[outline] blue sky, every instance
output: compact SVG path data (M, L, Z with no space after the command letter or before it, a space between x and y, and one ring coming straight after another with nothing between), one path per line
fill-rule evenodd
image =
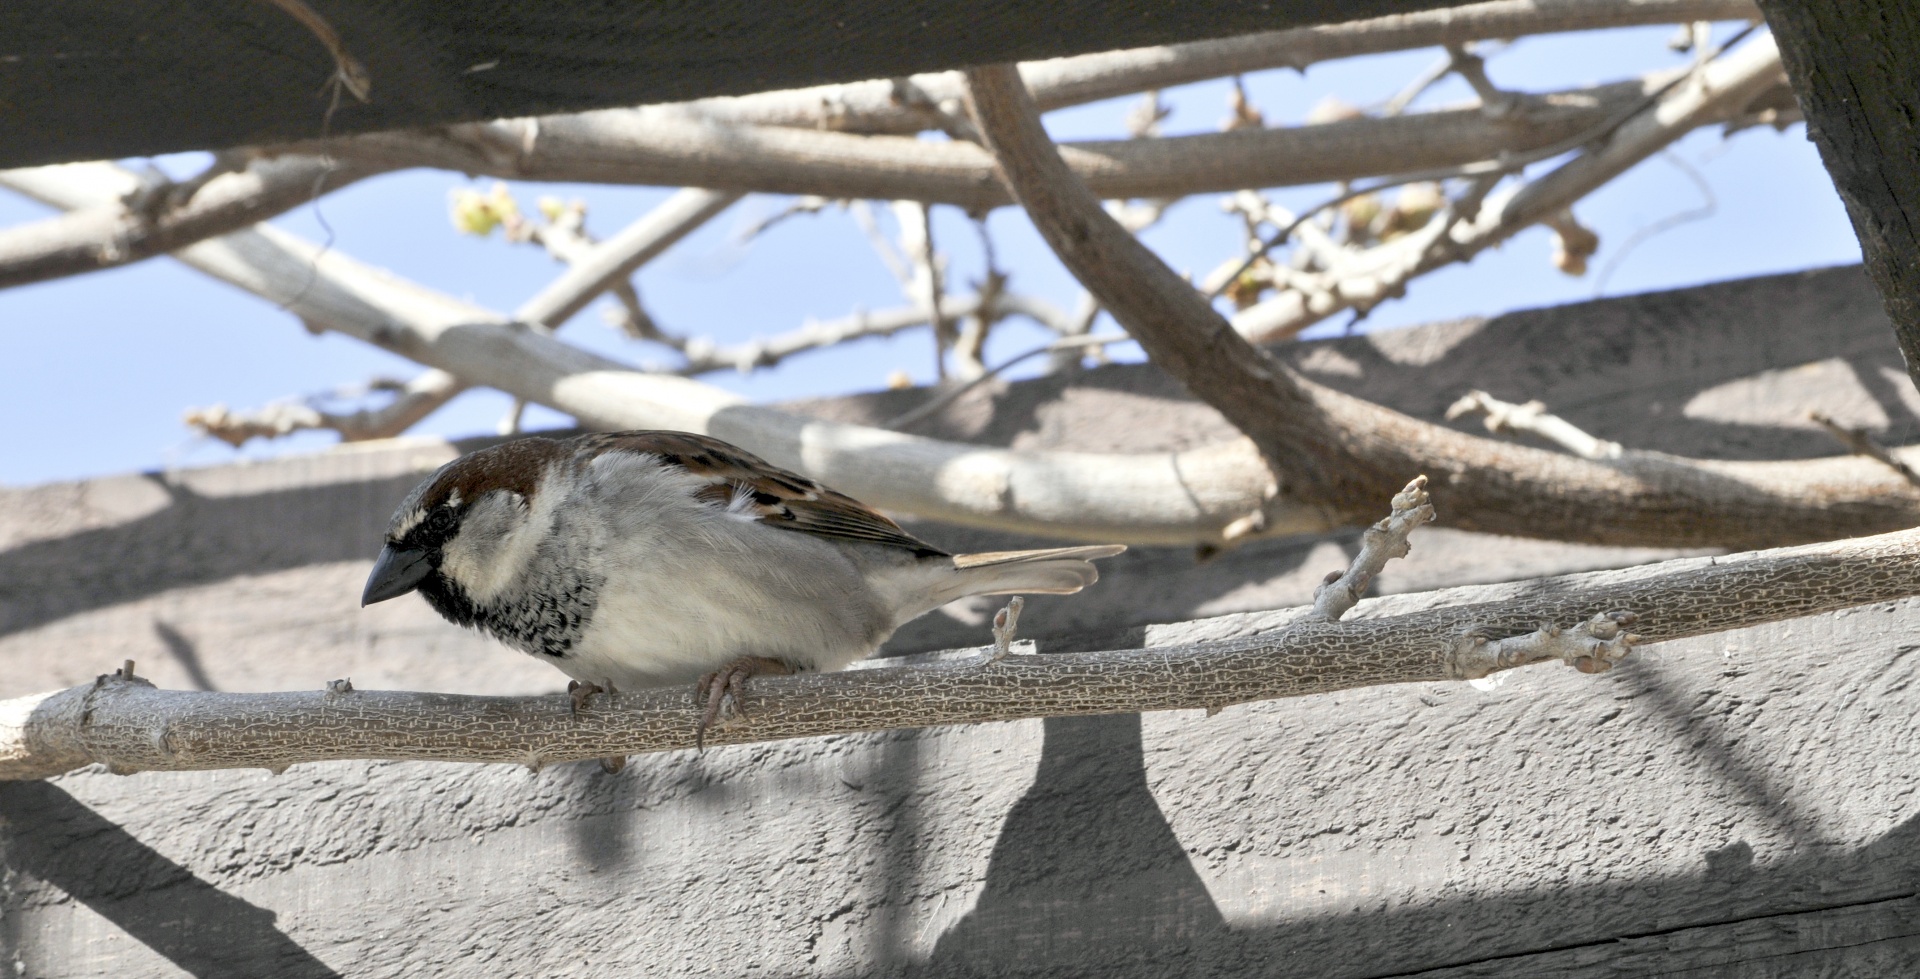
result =
M240 450L196 437L179 421L185 409L221 403L240 408L357 385L374 376L410 377L419 367L343 337L310 335L287 313L162 258L123 269L0 292L0 329L6 330L9 356L0 359L0 484L14 485L323 448L333 437L316 433ZM1550 266L1550 234L1537 228L1472 262L1417 280L1405 299L1379 307L1360 327L1374 329L1592 298L1598 277L1634 233L1705 203L1686 166L1710 185L1714 213L1648 238L1619 260L1604 288L1611 295L1859 261L1858 243L1803 128L1696 133L1672 148L1680 164L1657 156L1574 208L1603 241L1586 277L1569 278ZM806 320L902 305L903 296L848 214L836 209L788 220L743 246L741 228L786 206L782 197L750 197L641 272L638 285L655 319L669 328L732 342L794 328ZM538 248L458 236L446 218L449 193L492 185L450 173L416 171L373 179L283 216L274 223L446 292L509 311L560 271ZM1604 81L1682 62L1665 44L1673 29L1660 27L1525 39L1488 56L1490 75L1505 88L1543 90ZM897 369L923 382L934 376L931 343L924 330L805 356L756 375L716 374L705 379L761 401L877 388ZM1361 106L1385 99L1440 56L1430 49L1248 76L1248 90L1271 124L1296 123L1328 93ZM1239 226L1210 195L1185 200L1143 237L1178 270L1204 274L1238 246ZM988 222L1012 287L1070 308L1080 292L1019 212L1001 208ZM667 195L667 189L528 184L513 188L526 207L543 194L588 201L590 231L609 235ZM1170 89L1167 134L1214 130L1226 113L1225 81ZM416 432L461 436L493 430L508 403L498 392L471 392L427 420ZM982 260L975 232L960 213L944 207L936 212L935 243L950 254L955 288L980 275ZM1057 138L1116 137L1132 99L1054 112L1046 121ZM669 354L626 341L603 323L595 306L562 329L563 338L623 359L665 361ZM1015 322L996 331L987 351L990 365L1045 341L1040 330ZM43 217L46 209L0 191L0 224ZM1321 186L1276 192L1276 201L1301 208L1329 195ZM1455 103L1470 97L1464 85L1450 79L1421 104ZM534 427L564 421L549 411L528 416ZM170 168L192 168L191 158L161 161ZM1344 316L1317 329L1340 331Z

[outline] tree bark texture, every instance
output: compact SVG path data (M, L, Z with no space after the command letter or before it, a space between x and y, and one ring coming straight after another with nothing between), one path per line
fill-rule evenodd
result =
M1911 375L1920 386L1920 7L1907 0L1761 0L1760 6L1774 32L1813 140L1846 208L1862 249L1865 265L1881 293Z
M1394 614L1370 615L1364 602L1349 621L1326 622L1307 610L1273 631L1230 640L1149 649L984 658L757 679L745 698L745 719L706 733L708 744L751 743L843 733L1042 717L1204 708L1383 684L1470 679L1523 664L1504 655L1501 642L1476 643L1474 637L1524 637L1543 623L1575 624L1622 608L1639 614L1633 628L1643 642L1679 639L1920 594L1920 530L1719 558L1700 558L1523 583L1451 589L1389 601ZM565 697L477 697L442 694L337 690L259 695L161 690L118 673L75 688L0 702L0 779L39 779L97 762L119 771L261 767L278 770L295 763L362 758L542 764L692 747L702 704L690 685L601 697L576 714Z

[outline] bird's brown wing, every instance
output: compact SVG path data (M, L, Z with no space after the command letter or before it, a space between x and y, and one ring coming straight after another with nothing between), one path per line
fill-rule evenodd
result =
M892 520L849 496L827 488L813 480L775 466L735 446L707 436L668 431L633 431L580 436L581 454L589 459L610 451L645 453L709 481L710 485L696 494L706 501L775 527L835 539L900 547L928 557L948 554L906 533Z

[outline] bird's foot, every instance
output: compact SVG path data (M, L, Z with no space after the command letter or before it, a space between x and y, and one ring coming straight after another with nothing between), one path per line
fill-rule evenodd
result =
M613 692L609 687L570 679L567 689L572 713L577 714L584 710L593 697L600 694L609 694ZM623 770L627 763L627 755L601 757L598 761L602 770L609 774L616 774Z
M595 683L587 683L575 680L570 680L567 687L567 691L571 702L571 712L576 714L585 709L592 697L599 694L612 692L605 688Z
M703 751L705 732L722 720L747 716L744 704L744 684L750 677L761 675L791 675L795 669L782 661L756 656L744 656L731 662L719 670L702 675L696 687L696 704L704 702L705 708L696 728L696 746Z

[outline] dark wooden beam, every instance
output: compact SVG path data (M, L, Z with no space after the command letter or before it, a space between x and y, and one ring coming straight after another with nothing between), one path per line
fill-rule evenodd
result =
M1449 6L1448 0L1067 0L1041 4L1001 0L823 0L646 0L640 3L533 0L312 0L306 4L371 80L370 101L327 90L337 64L317 32L269 0L8 0L0 15L0 167L218 148L359 132L727 95L1226 36Z
M1920 7L1909 0L1758 0L1777 41L1816 145L1850 216L1862 248L1866 267L1882 296L1912 378L1920 386Z

